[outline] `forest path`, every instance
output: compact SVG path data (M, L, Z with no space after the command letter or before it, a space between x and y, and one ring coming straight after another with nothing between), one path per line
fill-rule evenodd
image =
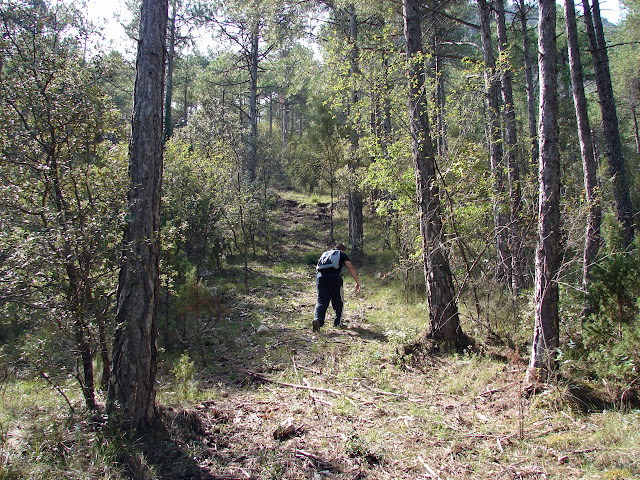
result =
M379 315L386 308L364 295L346 295L346 329L334 329L329 321L319 334L312 332L311 323L315 299L314 266L301 264L294 259L321 252L327 231L322 208L289 200L283 202L278 227L284 233L271 265L252 265L253 274L261 278L260 285L239 296L228 321L215 332L220 341L209 348L207 365L198 379L204 394L190 411L168 409L165 416L171 427L174 442L192 467L179 471L180 462L158 461L159 479L199 478L224 480L257 479L358 479L583 478L578 456L569 457L573 447L560 448L538 441L544 435L567 428L558 425L557 417L526 414L531 400L522 397L523 363L516 361L506 364L479 357L433 357L419 370L398 361L399 342L394 319ZM584 423L580 435L589 435L595 426ZM352 282L345 280L345 290L352 290ZM296 246L295 256L287 246Z

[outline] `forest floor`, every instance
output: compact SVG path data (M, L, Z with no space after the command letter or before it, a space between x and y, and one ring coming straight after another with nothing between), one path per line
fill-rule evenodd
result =
M367 266L361 263L363 292L355 296L352 279L345 278L345 329L333 328L331 315L320 333L312 332L311 323L315 301L314 268L300 260L315 257L328 243L328 206L283 198L278 236L284 243L274 246L271 263L251 263L253 282L249 288L226 292L234 298L227 316L216 324L211 336L219 340L207 346L202 361L192 355L198 366L194 378L178 386L167 362L160 365L159 401L163 428L135 441L133 451L116 455L117 467L92 478L245 480L250 479L437 479L640 479L640 412L616 409L588 411L572 393L570 382L560 382L531 397L523 393L525 364L517 353L505 351L501 361L478 354L430 357L417 366L401 360L402 345L426 325L426 315L416 319L416 310L405 310L403 298L393 298L390 305L383 302L385 291L393 292L372 258ZM4 443L2 458L10 459L18 437ZM90 478L70 475L62 478Z
M640 412L601 411L586 413L567 382L549 387L533 397L524 394L525 363L516 352L504 352L509 361L496 361L478 354L430 358L418 368L402 361L400 353L411 328L403 324L396 308L379 303L374 290L385 289L384 275L364 275L362 295L354 295L352 279L345 277L345 329L333 328L330 315L321 333L311 332L315 293L313 266L292 267L285 258L293 245L299 257L319 253L328 245L327 206L285 200L279 224L286 243L277 247L275 257L285 268L267 265L258 273L264 283L248 292L231 317L237 320L258 312L259 323L238 328L231 341L218 345L199 387L212 394L195 405L188 416L184 410L172 411L166 418L186 417L197 427L183 430L189 435L176 437L199 467L203 479L455 479L640 478ZM425 317L417 321L426 325Z

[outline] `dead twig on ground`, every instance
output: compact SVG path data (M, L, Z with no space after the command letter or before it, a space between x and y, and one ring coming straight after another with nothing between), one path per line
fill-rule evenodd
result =
M352 402L353 402L347 394L334 390L325 388L309 386L307 385L293 384L285 382L281 382L267 377L258 373L247 370L243 370L246 374L253 378L278 385L285 386L298 389L302 389L321 392L327 393L338 396L343 396Z
M489 390L486 391L478 395L478 399L480 397L491 395L491 394L500 392L507 389L512 386L520 382L518 381L516 382L512 382L501 387L496 388Z
M420 398L410 398L408 395L404 394L399 394L394 392L390 392L376 389L370 386L363 383L361 383L362 386L371 391L378 394L383 395L393 396L398 398L402 398L407 400L411 402L419 402L424 400Z
M333 404L330 402L319 398L315 396L309 390L309 395L314 402L317 402L325 404L329 406L333 407ZM307 380L305 379L302 380L304 381L306 386L310 387Z
M430 477L435 479L438 480L442 480L442 479L429 464L427 464L425 460L421 457L418 457L418 459L422 464L425 469L428 473Z

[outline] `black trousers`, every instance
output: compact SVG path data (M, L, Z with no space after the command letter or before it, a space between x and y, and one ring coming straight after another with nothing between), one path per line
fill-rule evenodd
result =
M341 320L344 302L343 301L343 280L341 276L326 276L318 275L316 279L317 295L317 302L314 314L314 319L319 321L321 327L324 323L325 317L330 302L336 315L335 324L339 324Z

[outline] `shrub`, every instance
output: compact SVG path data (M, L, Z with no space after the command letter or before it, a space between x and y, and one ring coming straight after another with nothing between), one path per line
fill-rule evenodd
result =
M640 331L638 327L640 308L640 278L637 273L640 267L640 260L636 254L610 256L593 269L592 284L589 289L588 299L593 311L585 318L583 329L583 339L586 356L598 377L625 383L637 378L640 372Z

